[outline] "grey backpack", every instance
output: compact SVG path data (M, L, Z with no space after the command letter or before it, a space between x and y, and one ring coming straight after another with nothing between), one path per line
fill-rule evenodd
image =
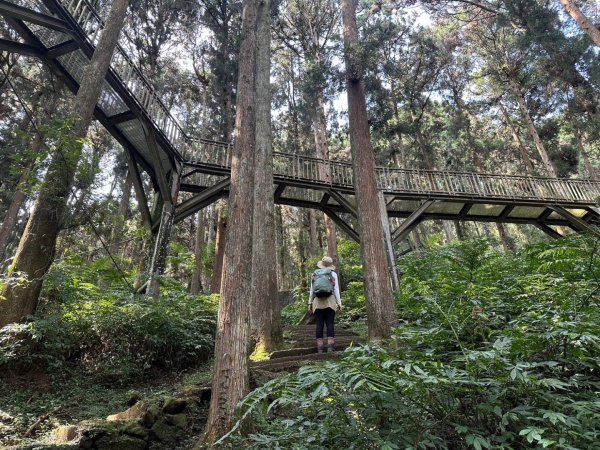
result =
M313 272L312 281L313 295L320 298L324 297L328 297L334 293L334 285L335 283L333 278L331 269L318 269Z

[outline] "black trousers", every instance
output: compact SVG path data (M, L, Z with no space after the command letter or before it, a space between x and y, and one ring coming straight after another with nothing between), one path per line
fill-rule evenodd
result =
M324 325L327 324L327 337L334 337L334 325L335 311L329 307L324 309L315 309L314 313L316 320L316 339L322 339L323 337Z

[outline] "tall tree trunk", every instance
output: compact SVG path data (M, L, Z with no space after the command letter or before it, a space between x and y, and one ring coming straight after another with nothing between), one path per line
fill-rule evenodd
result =
M281 206L277 206L275 209L276 227L276 246L277 252L276 256L278 284L280 290L287 290L289 286L288 279L288 273L286 265L286 262L288 258L286 250L287 246L283 221Z
M579 26L591 39L599 48L600 46L600 31L581 11L572 0L560 0L560 2L564 7L568 14L576 21Z
M329 144L327 132L327 123L325 114L323 97L321 93L317 94L313 123L316 151L316 157L325 160L329 160ZM331 218L325 214L323 214L327 240L327 255L333 259L334 265L339 266L339 260L337 250L337 241L336 228L335 224ZM329 181L331 177L325 166L319 166L319 176L324 180Z
M504 120L510 131L518 151L525 166L526 172L527 175L531 175L534 173L534 169L533 165L530 160L528 152L526 148L523 144L520 137L511 120L506 109L500 100L498 104Z
M509 81L509 85L518 103L522 115L527 125L528 129L537 149L544 166L550 177L554 178L558 178L557 173L549 157L541 140L525 104L525 100L521 91L521 89L517 81L514 76L509 76L508 81Z
M262 0L259 10L257 21L257 53L255 91L256 114L254 167L255 165L254 194L252 270L252 298L250 315L251 321L251 336L257 350L270 352L281 346L283 339L278 295L275 238L275 219L273 189L273 176L272 165L273 155L271 137L271 107L270 64L271 60L270 47L270 0Z
M190 287L190 293L195 295L200 293L202 289L202 256L204 245L205 227L204 210L200 210L197 214L195 241L194 250L195 264Z
M257 50L257 19L260 9L266 6L258 0L248 0L244 5L243 11L236 112L236 136L231 169L230 214L224 261L215 349L215 359L211 401L204 440L196 446L201 447L203 443L212 444L230 429L235 419L236 404L247 394L249 388L247 354L249 331L249 309L248 299L252 299L252 264L253 246L250 237L253 232L254 189L255 101L255 85Z
M464 240L465 238L464 228L460 221L458 220L453 220L454 223L457 239L460 241Z
M218 209L218 213L215 248L215 257L213 267L213 276L211 288L212 293L220 293L222 278L224 254L227 235L227 218L224 204Z
M53 157L48 167L46 176L40 188L40 192L20 242L15 259L13 277L5 284L2 295L6 300L0 303L0 326L20 320L33 313L36 309L43 279L53 262L58 234L66 212L66 203L73 185L76 169L80 159L82 150L81 141L85 136L92 119L94 109L97 103L115 46L127 12L128 0L115 0L112 4L105 26L91 61L86 69L73 105L72 116L74 120L73 127L64 138L59 151ZM21 281L24 275L26 282Z
M309 227L309 246L310 256L314 258L318 257L321 252L319 246L319 241L316 210L311 209L307 211L308 215Z
M378 209L378 191L375 175L375 166L370 136L362 78L361 55L356 18L357 0L342 0L343 29L347 84L350 139L354 173L354 180L361 237L361 253L364 267L367 310L368 333L370 339L380 339L389 337L397 320L392 294L385 248L383 224Z

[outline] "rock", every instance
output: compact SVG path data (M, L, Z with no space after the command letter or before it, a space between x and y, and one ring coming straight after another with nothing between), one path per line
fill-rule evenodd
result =
M154 436L157 440L163 441L174 441L179 433L179 429L176 427L167 423L166 419L163 417L156 422L152 427L151 431Z
M165 420L166 422L175 426L181 429L185 429L187 426L187 418L186 414L181 413L183 414L169 415L165 415Z
M131 420L137 420L143 418L149 406L143 401L138 401L137 403L125 411L120 413L108 416L106 420L108 421Z
M142 396L138 391L132 390L127 392L127 406L131 406L130 407L134 405L141 400L142 400Z
M65 426L61 426L57 428L52 431L52 435L55 443L61 444L73 441L77 436L77 427L72 425L67 425Z
M161 414L160 408L156 405L150 405L146 411L141 421L142 424L147 428L151 428L158 419Z
M126 422L122 427L120 432L143 440L147 440L149 436L149 431L142 425L136 421Z
M128 435L110 435L100 438L96 443L97 450L146 450L148 446L147 441Z
M162 408L165 413L171 414L175 414L180 412L184 410L187 404L186 400L179 398L168 397L166 400Z

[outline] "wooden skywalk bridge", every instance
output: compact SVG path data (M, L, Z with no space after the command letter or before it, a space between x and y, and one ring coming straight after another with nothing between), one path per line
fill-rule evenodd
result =
M156 231L161 219L151 214L148 199L153 193L173 207L175 222L182 220L215 201L228 195L232 144L190 137L163 103L159 95L127 54L128 43L122 40L115 53L94 115L125 149L141 214L145 224ZM379 167L376 175L389 218L405 219L392 234L392 241L397 244L419 222L432 219L532 224L554 237L560 236L554 225L599 234L600 212L596 205L600 194L600 183L587 180L561 179L389 168ZM103 14L107 8L97 11L89 0L0 0L0 15L14 32L12 39L0 38L0 51L14 52L39 58L75 93L103 28ZM349 162L323 160L295 154L274 153L274 200L280 204L319 209L327 214L354 239L358 240L352 166ZM145 184L151 185L151 192L146 192Z

